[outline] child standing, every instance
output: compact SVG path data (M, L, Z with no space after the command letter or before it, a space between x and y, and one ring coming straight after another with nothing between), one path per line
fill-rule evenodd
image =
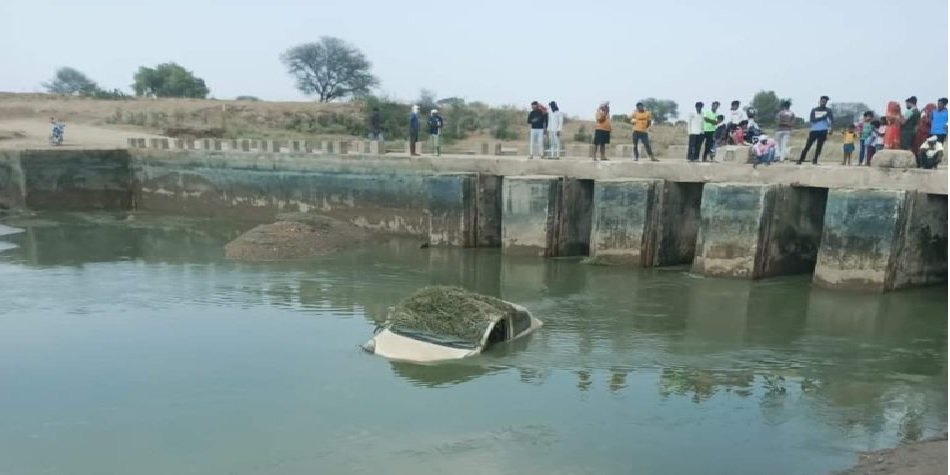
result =
M851 126L843 132L843 158L842 165L851 166L852 156L855 149L855 133L854 126Z
M871 166L871 160L876 151L883 149L884 143L884 137L887 128L880 120L873 120L870 122L872 129L872 131L865 143L866 153L865 166Z

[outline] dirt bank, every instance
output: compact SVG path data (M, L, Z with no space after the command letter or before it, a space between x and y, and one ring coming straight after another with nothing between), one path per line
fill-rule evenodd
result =
M245 261L264 261L300 259L324 255L359 246L370 240L371 235L365 230L344 222L329 217L300 214L280 215L277 222L257 226L225 245L226 256L230 259Z
M948 449L947 432L941 436L922 441L899 446L895 448L863 453L859 455L859 459L857 465L845 471L838 472L834 475L942 475L948 473Z

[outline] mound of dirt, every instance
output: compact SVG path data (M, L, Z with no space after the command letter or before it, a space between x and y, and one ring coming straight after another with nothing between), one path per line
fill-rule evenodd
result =
M351 224L323 216L301 215L281 215L278 222L257 226L227 244L225 248L227 258L244 261L264 261L300 259L325 255L358 246L370 239L370 233Z
M945 433L941 436L922 441L899 446L895 448L862 453L856 466L846 471L837 472L836 475L922 475L943 474L947 473L948 467L947 460L947 434Z

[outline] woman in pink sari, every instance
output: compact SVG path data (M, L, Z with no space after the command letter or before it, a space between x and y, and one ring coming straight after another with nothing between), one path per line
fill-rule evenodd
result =
M912 147L912 152L917 155L920 147L930 135L931 125L931 114L936 108L936 104L930 103L925 106L921 112L921 117L915 132L915 136Z
M887 106L886 117L886 131L884 137L884 149L900 149L900 125L902 117L899 103L895 101L890 101Z

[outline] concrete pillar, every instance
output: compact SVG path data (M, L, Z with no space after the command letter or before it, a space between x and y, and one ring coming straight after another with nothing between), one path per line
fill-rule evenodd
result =
M657 195L663 184L663 180L653 179L617 179L615 180L597 180L594 185L593 208L593 227L590 240L590 260L595 263L644 265L651 261L656 243L656 213L659 202Z
M557 256L588 255L589 251L593 194L593 181L549 176L504 177L502 189L502 249L505 254L530 255L550 257Z
M670 182L656 179L610 179L596 181L594 189L594 204L590 259L594 263L637 265L645 267L675 265L692 262L699 223L699 214L703 184Z
M235 151L240 150L240 141L237 139L232 139L228 142L229 148L230 150Z
M216 139L215 138L212 142L213 150L217 151L221 151L223 147L222 146L222 140Z
M502 187L503 177L497 175L479 174L477 188L477 247L500 247L502 231Z
M205 150L212 150L214 146L213 142L215 142L211 139L209 139L205 138L207 139L202 139L201 144L202 149Z
M242 139L240 142L240 150L244 152L249 152L250 150L250 141L247 139Z
M656 234L656 245L653 250L652 260L649 255L641 256L643 266L666 266L692 263L695 254L697 237L700 224L700 214L704 183L698 183L665 181L656 198L660 201L654 214L658 218L655 224Z
M324 153L329 154L336 153L337 149L334 145L335 143L331 141L322 141L321 144L321 148Z
M339 155L344 155L348 154L349 147L349 143L345 141L339 141L335 143L335 147L336 151Z
M814 267L818 252L827 191L819 188L801 188L771 184L740 184L719 183L705 185L702 198L700 226L693 265L693 271L704 275L755 279L780 275L810 272Z
M906 287L947 283L947 196L910 191L860 190L837 189L829 191L820 248L813 280L816 286L838 289L882 292Z
M477 185L477 173L460 173L458 174L444 174L429 176L424 179L428 195L427 211L429 244L435 246L476 247Z

